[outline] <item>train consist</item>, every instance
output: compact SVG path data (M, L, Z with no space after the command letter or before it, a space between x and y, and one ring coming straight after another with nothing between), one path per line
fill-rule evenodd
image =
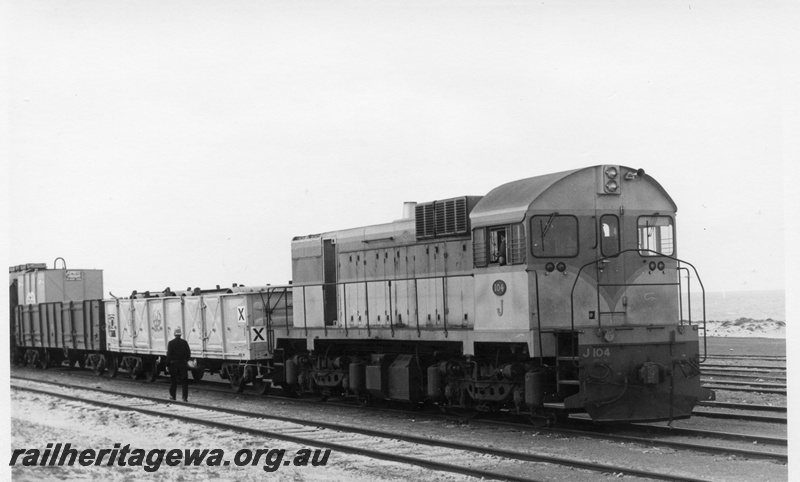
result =
M681 271L700 281L692 265L678 258L675 231L676 206L662 186L643 171L615 165L601 165L524 179L499 186L484 196L467 196L405 205L403 218L386 224L295 237L292 241L292 281L291 285L135 293L127 298L102 299L102 277L91 270L46 269L40 265L22 265L10 269L15 361L46 366L67 361L115 376L122 370L133 377L156 378L162 371L166 345L174 329L181 326L196 358L192 371L195 378L217 372L239 392L249 383L261 394L274 384L291 394L312 393L324 397L352 397L365 402L388 400L418 404L429 403L460 412L505 412L546 419L584 411L595 421L631 422L687 418L697 402L714 396L700 384L700 337L704 321L692 321L688 286L682 284Z

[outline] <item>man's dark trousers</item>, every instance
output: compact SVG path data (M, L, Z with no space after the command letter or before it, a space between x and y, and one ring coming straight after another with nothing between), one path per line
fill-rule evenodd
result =
M188 398L188 380L187 361L172 361L170 367L171 385L169 390L170 396L174 400L176 396L177 386L180 382L182 385L182 398L185 402Z

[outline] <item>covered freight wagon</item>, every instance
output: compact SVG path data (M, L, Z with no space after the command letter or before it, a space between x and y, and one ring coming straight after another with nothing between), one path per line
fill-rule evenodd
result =
M61 269L49 269L43 262L9 267L13 342L13 356L15 362L39 366L43 368L68 360L70 364L84 366L87 362L94 367L89 355L105 350L105 335L102 297L103 285L102 270L66 269L65 263Z

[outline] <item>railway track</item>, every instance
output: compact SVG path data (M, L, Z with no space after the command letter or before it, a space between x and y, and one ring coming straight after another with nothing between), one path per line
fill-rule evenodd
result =
M397 432L390 432L273 415L267 415L206 405L171 403L160 398L118 393L96 388L78 387L56 382L32 381L12 376L12 389L25 391L120 410L130 410L149 415L172 418L186 422L235 431L347 453L488 479L534 481L528 474L537 473L542 463L600 473L610 473L659 480L696 481L700 479L675 473L664 473L573 458L520 452L475 445L461 442L434 439ZM386 450L386 442L391 440L392 450Z
M704 375L703 380L708 380L709 378L716 379L716 377L721 377L735 379L743 379L747 380L751 379L756 380L780 380L785 382L788 378L784 375L756 374L743 373L735 370L716 371L704 371L703 374Z
M697 404L700 406L722 408L756 411L763 411L787 413L787 406L764 405L750 404L726 402L708 401L702 401Z
M767 393L783 395L787 395L787 390L786 385L770 384L761 384L744 382L740 383L720 381L706 382L702 387L714 390L724 390L737 392L760 393Z
M774 372L786 371L786 366L752 365L727 365L720 363L702 363L700 366L703 371L710 368L713 369L735 369L739 371L750 371L755 373Z
M786 355L744 355L714 354L710 354L705 357L708 359L737 359L754 360L777 361L786 361Z
M787 443L785 438L756 435L752 433L745 434L671 427L647 424L635 424L625 425L620 429L615 426L596 425L579 418L569 420L574 423L561 427L535 428L524 423L517 419L512 422L497 420L468 420L470 424L492 425L512 427L516 430L538 431L567 436L579 436L597 438L622 443L637 443L645 446L697 451L713 454L724 454L750 458L764 458L786 463L787 457L784 452L753 450L749 447L755 444L778 447L786 447ZM718 414L707 412L698 415L712 417L765 422L786 423L786 419L777 417L760 417L752 415ZM328 401L325 405L361 410L366 408L358 405ZM212 384L223 385L217 382L204 382L203 390L227 394L229 390L207 386ZM425 416L439 419L462 420L459 418L435 412L423 414ZM737 442L738 446L709 444L708 440L720 440ZM317 401L309 399L284 399L293 403L302 403L320 405ZM676 441L675 437L704 438L704 442ZM407 415L409 410L392 410ZM423 416L421 412L414 412L416 416ZM48 382L58 385L58 382Z
M742 413L736 413L701 411L695 410L694 414L708 418L768 422L786 424L786 417L774 417ZM786 413L786 407L765 406L744 404L728 404L717 402L700 402L700 405L716 408L728 408L751 411L769 411ZM230 389L227 383L205 379L203 380L194 380L191 385L193 390L200 390L223 394L230 394ZM97 379L96 375L87 371L73 371L64 372L72 376L76 376L88 379ZM115 379L122 383L133 383L140 384L145 382L125 377L120 377ZM316 399L299 398L286 399L301 403L318 403ZM283 392L278 389L271 389L268 395L274 397L284 398ZM353 406L349 403L339 403L332 401L327 401L327 405ZM261 396L246 389L243 393L244 395ZM160 381L167 381L161 377ZM34 373L43 373L38 370Z

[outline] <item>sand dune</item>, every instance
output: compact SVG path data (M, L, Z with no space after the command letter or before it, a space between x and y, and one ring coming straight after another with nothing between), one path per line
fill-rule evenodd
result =
M707 335L711 337L748 337L771 338L786 338L786 333L785 322L776 320L769 318L765 320L756 320L749 318L740 318L734 321L707 321Z

